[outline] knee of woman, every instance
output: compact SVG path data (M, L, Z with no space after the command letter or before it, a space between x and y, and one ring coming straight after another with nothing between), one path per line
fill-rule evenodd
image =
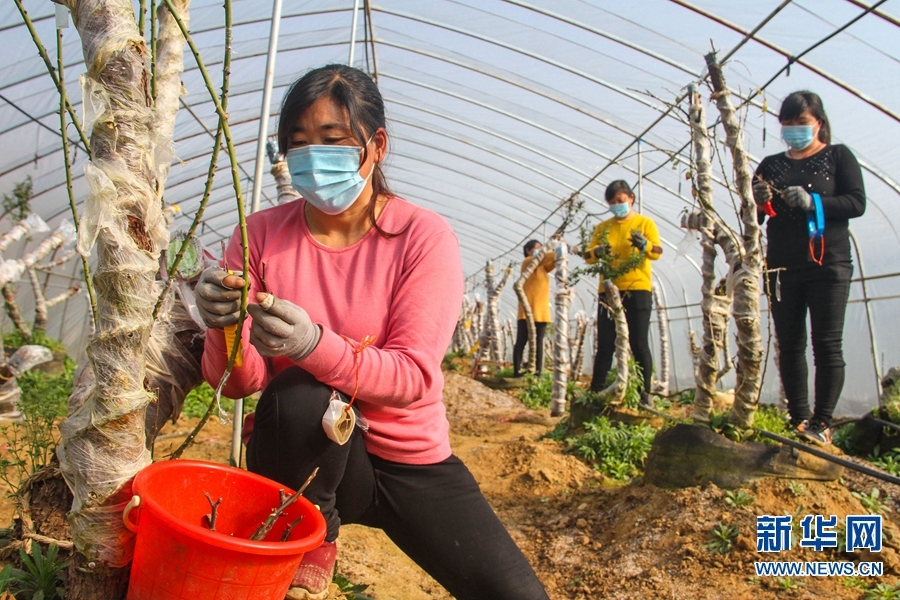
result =
M256 426L268 421L270 417L277 417L278 421L290 423L301 423L311 419L319 423L332 394L332 388L320 382L307 372L297 367L291 367L278 374L264 390L257 405Z

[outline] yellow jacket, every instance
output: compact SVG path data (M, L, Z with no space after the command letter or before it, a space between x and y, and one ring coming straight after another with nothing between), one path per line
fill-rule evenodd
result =
M651 268L650 261L658 259L662 254L653 251L655 247L661 249L660 237L654 221L649 217L636 213L625 220L620 220L614 217L602 222L595 228L590 242L585 252L589 257L585 259L588 264L595 264L600 260L593 255L593 250L600 245L605 234L614 265L638 250L631 245L631 235L633 231L640 231L648 241L644 254L650 260L645 260L640 267L628 272L612 281L622 291L637 290L652 291ZM603 292L603 280L601 276L599 289Z
M555 253L550 252L524 283L523 290L531 308L535 322L552 322L550 304L550 286L548 273L554 269L556 265ZM535 257L526 257L522 263L521 272L525 270ZM517 319L522 320L526 319L524 310L520 302Z

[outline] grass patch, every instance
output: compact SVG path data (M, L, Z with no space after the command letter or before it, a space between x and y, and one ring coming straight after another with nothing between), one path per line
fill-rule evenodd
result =
M547 436L565 442L566 450L576 454L591 464L603 474L615 480L626 481L638 475L641 471L657 430L650 425L630 425L608 419L604 416L599 416L584 424L584 432L579 435L565 437L568 425L562 423Z

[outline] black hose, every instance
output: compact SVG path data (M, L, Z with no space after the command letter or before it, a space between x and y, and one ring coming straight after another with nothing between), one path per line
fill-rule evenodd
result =
M900 478L870 467L861 465L849 460L835 456L829 453L810 446L770 432L762 429L754 429L758 434L778 442L792 447L801 451L806 452L828 461L896 485L900 485Z

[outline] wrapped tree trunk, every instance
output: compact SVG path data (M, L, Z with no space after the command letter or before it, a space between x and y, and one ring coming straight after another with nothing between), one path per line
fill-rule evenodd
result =
M733 300L730 287L727 283L727 278L723 278L716 287L713 298L714 302L712 313L712 323L717 346L720 350L722 361L722 365L717 374L717 381L721 381L724 376L735 367L730 353L729 330L730 313Z
M688 216L681 225L699 231L702 250L701 277L702 342L696 355L695 381L696 389L692 418L699 421L709 421L712 404L716 391L716 374L718 370L716 344L712 323L712 313L714 302L716 248L714 230L712 194L712 169L709 143L704 106L698 92L692 92L689 119L694 150L696 189L695 195L701 210Z
M131 480L151 460L145 445L145 411L153 396L145 389L145 353L152 323L151 316L160 287L155 280L161 251L169 242L160 200L171 151L171 131L158 123L152 107L148 48L137 27L131 0L65 0L81 38L87 72L83 80L84 96L91 98L92 113L85 117L85 126L91 133L91 162L84 167L89 190L79 233L79 251L87 255L96 241L97 265L93 278L97 294L98 328L87 349L96 383L86 398L78 398L77 385L72 398L80 403L60 426L62 441L58 448L62 472L75 497L68 521L77 552L70 567L67 599L121 599L127 587L128 568L133 552L133 535L122 526L121 513L131 494ZM179 84L174 99L180 94L180 78L161 74L164 80ZM160 14L160 41L168 37Z
M71 222L64 220L51 235L44 239L35 249L19 259L13 260L7 260L0 264L0 286L17 281L30 269L55 250L68 243L72 243L75 238L75 229Z
M660 343L660 376L654 389L656 393L666 396L669 392L670 364L669 329L666 308L663 304L658 293L654 289L653 294L653 298L656 305Z
M551 416L559 416L565 413L566 407L567 386L569 377L570 358L569 347L569 307L571 300L572 292L568 285L568 251L564 241L559 241L560 250L555 273L557 288L555 304L554 327L555 331L554 342L554 365L553 380L551 392Z
M579 311L576 315L576 332L572 363L570 369L571 378L576 381L579 379L583 370L584 352L588 324L588 320L583 311Z
M30 339L33 335L30 327L22 315L20 307L16 299L16 287L8 283L2 286L2 291L7 312L17 330L21 332L25 339Z
M277 188L277 203L280 205L298 199L301 195L291 186L291 175L283 158L272 164L271 172L276 182Z
M8 231L0 236L0 253L4 252L11 244L21 239L27 235L40 232L48 232L50 230L46 223L36 214L32 214L20 221Z
M762 341L760 331L760 310L759 306L761 262L760 228L757 219L756 205L752 196L752 171L742 143L740 125L716 55L713 51L705 56L717 104L726 134L726 142L732 153L735 177L735 184L741 199L741 218L743 225L742 241L743 259L739 267L733 269L734 285L733 315L736 323L737 333L739 373L734 402L728 416L730 422L740 427L751 427L758 404L761 380Z
M619 290L611 280L604 280L605 294L607 306L615 322L616 338L614 355L616 360L616 379L610 386L600 392L601 396L605 397L608 403L620 403L624 400L627 388L629 374L628 369L628 361L630 357L630 346L628 326Z
M499 317L499 299L512 271L511 265L506 268L500 282L495 285L493 267L489 260L485 268L486 306L485 311L484 324L479 341L480 348L479 352L480 356L492 361L500 361L502 357L501 346L501 331Z
M533 311L527 298L524 291L524 285L527 280L541 264L548 254L555 252L557 240L551 240L551 242L544 246L538 254L534 255L532 260L521 274L513 287L519 302L523 309L527 325L529 354L528 355L528 365L533 372L536 371L537 353L536 330Z

